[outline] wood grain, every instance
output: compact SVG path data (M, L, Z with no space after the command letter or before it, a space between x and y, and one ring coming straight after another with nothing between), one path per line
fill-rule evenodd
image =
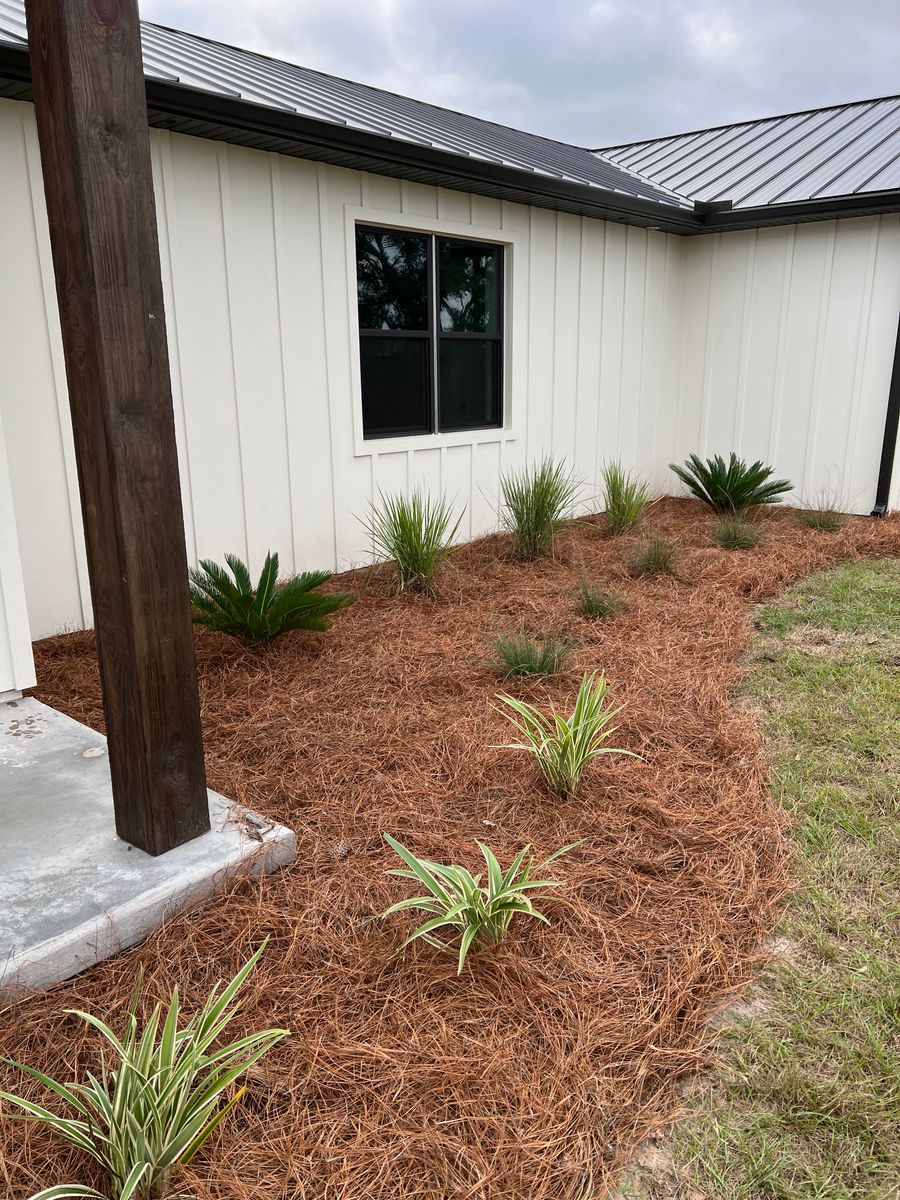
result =
M187 569L137 9L135 0L28 0L26 7L34 95L103 687L118 836L156 856L209 829L197 687L187 588Z

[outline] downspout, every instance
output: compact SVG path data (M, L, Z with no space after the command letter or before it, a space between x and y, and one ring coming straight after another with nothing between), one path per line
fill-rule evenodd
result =
M899 322L886 414L884 436L876 492L875 505L871 513L872 517L883 517L888 509L893 473L895 454L900 426L900 324Z

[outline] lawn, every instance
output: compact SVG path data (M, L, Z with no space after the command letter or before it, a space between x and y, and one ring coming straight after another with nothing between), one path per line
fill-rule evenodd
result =
M792 819L796 887L773 944L777 957L733 1012L724 1042L722 1071L702 1081L700 1110L678 1128L665 1170L634 1180L626 1195L649 1200L683 1196L739 1200L888 1200L900 1190L900 1005L900 874L900 562L853 563L815 575L759 611L743 695L761 711L766 748L773 762L772 790Z
M293 1031L252 1074L247 1094L194 1164L185 1186L202 1200L599 1200L640 1139L664 1127L679 1107L679 1085L711 1060L710 1012L748 984L789 889L790 852L781 778L773 796L756 716L733 703L756 604L824 566L900 554L900 521L855 519L836 534L808 529L787 509L764 516L764 538L754 550L727 551L712 542L709 518L695 501L657 503L635 531L611 537L600 519L581 520L559 536L553 557L517 562L503 534L479 540L451 555L434 596L395 595L386 567L347 573L334 584L360 596L325 635L295 634L253 650L220 633L197 632L209 785L297 830L299 861L276 877L241 883L210 908L175 918L143 945L3 1014L0 1051L67 1078L96 1065L94 1043L64 1008L84 1008L114 1019L144 972L144 1004L166 997L176 982L190 1009L268 935L269 949L248 984L246 1006L233 1032L280 1024ZM383 839L385 831L428 858L475 867L481 839L507 864L526 842L542 857L571 842L581 843L552 866L565 903L541 902L552 923L519 922L504 945L472 958L459 978L454 960L419 942L398 954L412 918L371 919L409 892ZM512 734L494 700L501 687L540 705L568 708L584 672L604 670L620 712L613 741L640 758L610 757L592 765L576 798L551 798L527 756L503 747ZM39 698L99 728L102 718L92 636L81 632L38 645ZM68 1177L96 1183L82 1162L39 1129L0 1122L0 1177L11 1200ZM543 681L501 680L490 664L491 636L520 624L572 646L559 674ZM675 576L629 571L651 532L680 544ZM584 581L619 593L625 608L600 621L586 618L577 607ZM869 879L847 921L868 922ZM876 816L848 804L846 819L875 830ZM876 975L877 946L860 981L889 989ZM857 879L866 880L868 846L860 837ZM848 696L835 701L851 744ZM0 1086L23 1090L21 1080L3 1069Z

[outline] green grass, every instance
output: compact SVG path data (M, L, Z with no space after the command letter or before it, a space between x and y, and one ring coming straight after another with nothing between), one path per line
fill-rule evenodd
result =
M737 516L730 516L722 519L714 524L711 530L711 535L720 547L729 551L753 549L760 541L762 534L761 527Z
M620 462L614 461L602 466L601 475L603 483L604 507L608 529L615 535L630 530L637 522L649 503L650 496L649 487L630 471L626 471Z
M674 542L656 534L640 546L628 563L629 570L635 575L676 574L681 555L679 546Z
M550 676L559 674L573 648L572 642L551 635L540 638L532 638L521 628L517 630L495 632L488 640L495 656L492 665L503 678L519 676Z
M900 799L900 561L849 564L811 578L760 612L746 695L765 712L764 731L773 767L772 788L794 820L796 890L777 935L787 952L766 970L749 994L746 1012L724 1035L724 1067L713 1086L702 1089L699 1112L675 1130L671 1174L663 1185L649 1176L627 1181L624 1195L649 1200L696 1194L717 1200L896 1200L900 1178Z
M593 620L602 620L611 619L621 614L626 608L625 602L618 592L610 590L605 590L593 584L588 579L582 579L579 583L577 598L577 606L582 615Z

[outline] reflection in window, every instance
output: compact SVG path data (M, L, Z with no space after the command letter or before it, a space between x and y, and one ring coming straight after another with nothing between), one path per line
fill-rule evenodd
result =
M500 248L457 241L441 241L439 260L440 284L440 326L442 331L489 333L497 333L499 328L499 307L498 284Z
M358 226L356 230L357 282L364 437L371 438L502 426L502 246L395 230Z
M428 329L428 272L429 238L406 233L357 227L357 279L360 327L367 329L391 329L424 330Z

